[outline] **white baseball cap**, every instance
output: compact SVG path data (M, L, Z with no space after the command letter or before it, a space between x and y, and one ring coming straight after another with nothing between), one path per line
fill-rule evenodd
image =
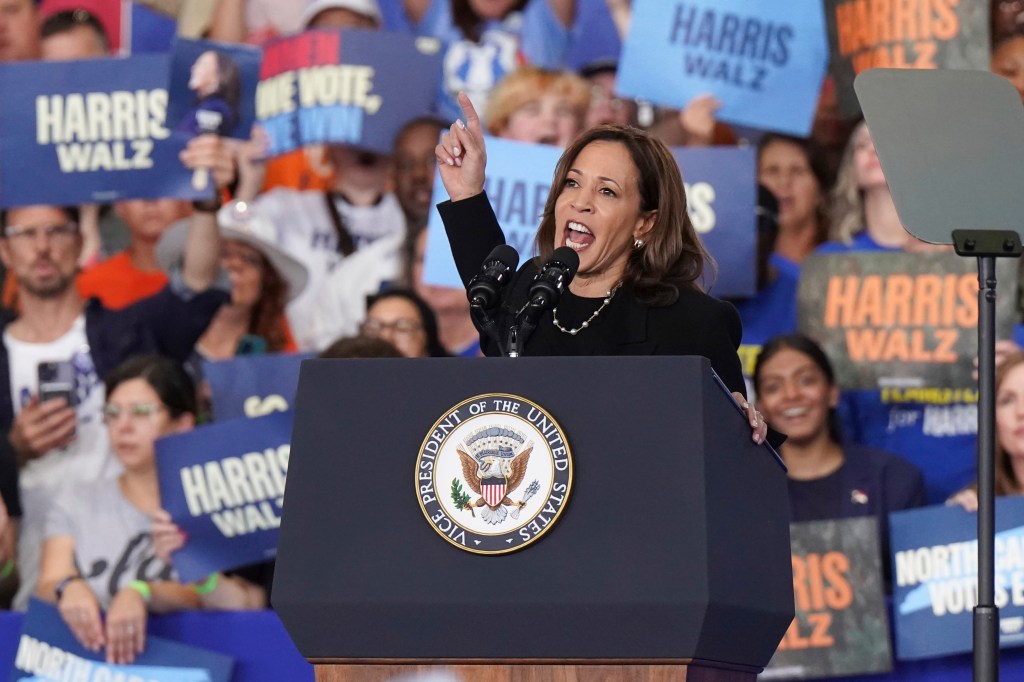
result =
M382 21L382 16L376 0L309 0L302 17L301 26L308 28L313 19L321 12L331 9L345 9L372 19L379 25Z

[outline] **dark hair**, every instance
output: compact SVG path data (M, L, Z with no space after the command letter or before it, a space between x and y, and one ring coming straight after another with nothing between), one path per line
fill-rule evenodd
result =
M333 342L319 354L319 358L399 358L403 357L400 351L389 342L380 338L361 336L341 338Z
M260 251L261 266L261 288L259 297L252 311L248 331L263 338L267 343L267 350L274 353L284 350L288 343L288 337L285 331L285 318L284 314L288 289L287 283L270 261Z
M782 350L791 349L806 355L823 373L830 388L836 385L835 374L831 363L823 349L812 339L802 334L788 334L773 337L764 344L757 358L752 377L755 393L760 393L763 367L772 357ZM827 423L828 434L835 443L842 443L842 433L838 416L835 407L830 407L828 412Z
M479 43L481 38L481 30L484 23L483 19L472 10L469 0L451 0L451 7L452 21L464 37L475 43ZM509 11L523 11L529 0L517 0Z
M59 11L49 16L41 25L40 34L43 39L69 32L80 26L91 29L95 34L105 52L110 52L110 41L105 26L94 14L85 9L78 8Z
M108 373L105 379L106 395L109 397L119 385L133 379L143 379L151 386L172 417L176 419L184 414L197 415L197 399L195 386L191 378L181 365L163 356L154 354L132 356Z
M805 158L812 173L819 187L823 200L827 197L828 190L832 185L834 181L830 174L822 151L813 140L773 132L769 132L760 138L757 147L757 163L759 167L764 150L773 143L780 143L789 144L798 148ZM818 245L828 240L829 223L826 211L821 210L818 217L819 221L819 228L816 237Z
M436 315L426 302L411 289L392 288L367 298L367 312L375 303L391 298L400 298L409 302L417 309L426 338L426 350L429 357L448 357L449 354L441 343L440 340Z
M78 206L53 206L51 207L64 213L69 221L80 224L80 211ZM8 226L8 219L10 211L22 208L28 208L25 206L9 207L0 211L0 226L4 227ZM1 237L3 232L0 232Z
M554 250L556 202L564 187L570 167L584 148L594 142L614 142L624 145L637 169L641 212L656 212L653 226L645 239L645 246L630 251L622 284L644 302L653 305L668 305L676 301L681 289L700 290L707 264L712 272L715 264L698 237L687 211L686 197L681 174L674 156L663 143L647 133L631 126L603 125L586 130L573 141L562 155L557 165L536 238L536 248L542 261Z
M211 98L220 98L227 104L229 113L220 127L222 131L231 131L237 124L240 114L239 110L241 101L242 90L241 73L237 62L229 55L219 50L206 50L198 56L196 61L209 51L215 55L217 63L218 83L216 91L209 95L197 98L199 102Z

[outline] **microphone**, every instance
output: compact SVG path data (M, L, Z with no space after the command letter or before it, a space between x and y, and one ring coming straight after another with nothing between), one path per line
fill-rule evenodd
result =
M472 306L489 310L494 308L499 302L501 288L506 285L509 277L514 274L519 262L519 255L514 248L505 243L494 248L485 260L479 273L471 279L467 288L467 296Z
M556 249L542 266L531 285L529 291L529 301L528 308L535 308L538 314L555 307L562 294L575 275L579 265L579 256L573 249L567 246L563 246Z
M522 352L527 340L534 330L541 315L548 310L553 309L575 275L579 265L579 256L572 248L565 246L556 249L543 264L530 286L527 302L517 315L515 324L510 331L509 350L509 357L518 357Z

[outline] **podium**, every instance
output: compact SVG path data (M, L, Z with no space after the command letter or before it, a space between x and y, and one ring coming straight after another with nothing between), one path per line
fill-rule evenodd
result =
M462 680L678 680L730 682L751 680L768 663L794 615L786 476L780 458L769 446L753 444L748 423L704 358L647 356L459 359L308 360L302 364L272 603L301 653L314 664L317 680L381 680L418 670L447 669ZM572 454L572 490L557 521L534 543L508 554L480 555L452 545L427 521L417 487L417 457L440 418L461 402L489 394L511 394L543 408L560 425Z

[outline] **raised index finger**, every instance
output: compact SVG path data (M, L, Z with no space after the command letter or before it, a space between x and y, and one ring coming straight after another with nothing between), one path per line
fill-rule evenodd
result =
M468 95L464 92L459 92L458 97L459 102L465 117L467 129L478 137L482 135L482 131L479 117Z

